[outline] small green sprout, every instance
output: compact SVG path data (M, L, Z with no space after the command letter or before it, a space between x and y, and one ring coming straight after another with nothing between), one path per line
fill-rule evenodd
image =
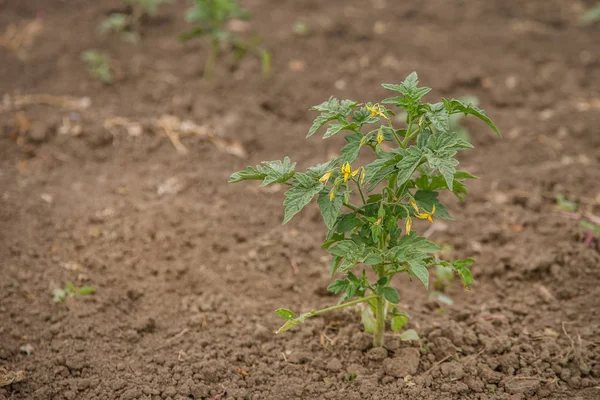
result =
M555 198L556 199L556 203L558 208L564 211L573 212L577 211L578 207L578 206L577 202L570 200L567 198L562 194L557 194Z
M129 8L129 13L113 13L100 24L100 31L104 33L118 33L124 41L135 43L139 41L140 37L140 27L142 19L146 17L152 17L157 15L159 7L163 4L170 3L173 0L123 0L123 3Z
M107 84L111 84L114 79L114 70L113 70L111 57L106 53L100 52L93 49L84 51L81 55L81 59L86 63L88 72L92 77L100 80Z
M396 308L401 296L392 284L395 275L405 273L419 281L429 290L429 269L440 265L455 272L466 285L474 283L469 267L475 262L471 258L449 262L439 258L440 247L419 235L413 221L421 220L433 223L435 219L451 219L449 212L439 198L439 191L447 190L461 199L467 192L464 180L476 178L467 172L458 170L457 152L474 147L450 129L450 116L458 114L475 116L484 122L499 136L499 131L482 109L455 99L444 99L436 103L426 103L421 100L431 89L427 87L419 87L417 74L413 72L400 84L383 84L384 88L395 92L396 96L374 104L331 98L311 109L320 112L308 131L308 138L328 123L323 139L347 131L346 144L341 150L341 156L298 173L288 157L281 161L267 161L231 175L230 182L259 180L264 187L278 182L289 186L284 202L284 225L316 197L327 231L323 247L331 254L330 276L343 276L328 287L329 291L342 295L337 305L297 315L283 307L275 312L286 321L277 333L284 332L312 317L334 310L367 302L369 312L362 318L373 332L373 346L383 346L386 321L390 321L392 330L401 331L409 317ZM387 105L399 108L406 113L402 126L397 128L391 118L396 114ZM361 150L367 150L374 160L364 165L356 166ZM415 330L408 330L399 335L402 340L419 340ZM367 266L377 275L374 279L367 276Z
M260 39L256 38L249 41L243 40L235 33L228 29L228 24L234 20L246 20L251 18L250 13L240 6L237 0L195 0L193 5L185 14L186 21L197 26L191 30L179 36L180 40L186 41L196 37L208 36L210 39L211 49L204 68L204 76L208 81L212 78L222 46L228 46L232 49L234 65L238 64L248 52L254 54L261 60L263 77L270 73L271 63L271 56L268 51L260 47Z
M54 289L53 294L53 301L56 303L60 303L64 302L67 298L71 297L78 296L90 295L96 293L96 289L92 287L84 286L77 289L74 284L70 282L65 283L65 288L58 288Z
M600 21L600 2L598 2L593 6L582 15L580 19L582 24L587 25L593 24L599 21Z

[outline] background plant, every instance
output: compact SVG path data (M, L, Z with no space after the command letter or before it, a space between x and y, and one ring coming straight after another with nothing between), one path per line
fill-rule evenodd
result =
M195 0L193 5L185 14L186 21L197 26L188 32L180 35L180 39L185 41L197 37L208 37L211 47L209 55L205 63L204 74L205 79L211 79L222 47L229 46L233 52L234 65L240 62L248 52L260 57L263 76L268 75L271 67L270 52L260 47L260 37L249 41L243 40L235 33L228 29L228 23L233 20L246 20L251 18L251 14L241 7L237 0Z
M599 1L582 15L581 18L581 22L584 24L590 24L597 23L600 19L600 1Z
M92 77L100 80L108 84L112 84L114 77L114 71L111 57L106 53L101 52L94 49L85 50L81 55L81 59L86 64L88 72Z
M100 30L103 32L119 33L124 41L135 42L139 41L140 35L140 28L141 22L144 17L152 17L157 15L159 7L163 4L169 3L173 0L123 0L123 2L129 9L129 13L113 13L100 24Z
M395 307L401 296L391 284L396 274L405 273L429 288L429 269L440 265L457 273L465 285L473 283L469 267L475 260L467 259L450 262L438 259L439 247L416 233L412 226L415 218L433 223L433 218L452 219L438 197L440 191L448 190L462 200L467 191L464 180L476 178L467 172L458 170L457 153L473 146L450 129L451 116L456 114L471 115L483 121L499 135L499 131L483 110L455 99L446 99L434 104L420 101L431 89L427 87L418 87L418 76L414 71L400 84L384 84L383 88L396 92L397 96L385 99L379 104L359 104L353 101L331 98L311 109L320 112L310 127L307 138L329 123L323 138L329 138L345 130L347 143L341 150L341 156L302 172L295 172L295 164L286 156L283 161L269 161L233 174L229 181L260 180L263 187L277 182L289 185L284 204L284 225L316 197L323 219L328 230L323 246L332 256L330 271L332 277L337 273L344 275L328 287L329 291L342 295L338 305L297 315L286 309L278 309L276 313L287 321L277 332L283 332L303 322L308 318L333 310L364 303L370 307L375 317L373 346L383 346L386 319L390 319L393 327L405 324L407 316ZM394 128L391 117L395 114L385 106L389 104L406 112L404 128ZM371 163L358 167L352 166L364 148L375 158ZM374 279L369 278L364 266L368 266L377 274ZM362 265L361 272L355 271Z
M56 303L60 303L64 302L67 298L71 297L78 296L90 295L96 293L96 289L92 287L85 286L77 288L73 283L67 282L64 288L58 288L54 289L53 294L53 301Z

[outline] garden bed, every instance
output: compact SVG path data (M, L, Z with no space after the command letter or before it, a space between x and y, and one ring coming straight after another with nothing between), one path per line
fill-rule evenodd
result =
M600 399L600 236L580 226L580 220L600 213L600 61L600 26L581 27L578 15L594 2L518 1L301 1L249 0L243 3L255 14L248 27L260 34L273 56L273 75L262 81L259 62L248 57L234 70L225 58L211 83L200 79L207 50L204 41L180 43L176 36L187 28L183 19L185 1L164 7L157 18L144 22L140 44L129 44L95 29L121 2L34 1L0 2L0 33L12 25L32 38L16 50L0 47L0 125L0 383L14 381L0 388L0 399L490 399ZM505 136L499 141L479 121L463 120L475 149L460 159L465 169L482 179L468 183L470 193L464 203L446 199L455 221L448 221L431 235L454 258L476 257L473 273L477 282L468 292L456 281L445 291L451 306L427 294L419 282L397 281L401 308L411 315L409 326L419 333L421 342L404 342L390 333L384 349L372 349L356 309L319 316L283 335L272 335L281 323L273 311L281 306L303 311L337 303L337 298L326 291L329 280L329 255L319 247L324 233L317 207L313 205L282 227L283 188L226 184L230 174L246 165L290 155L302 168L326 160L340 142L322 146L319 138L304 139L313 116L307 109L332 95L366 102L386 95L379 83L397 83L415 69L424 85L434 87L432 97L476 96ZM116 82L109 86L89 78L79 54L90 47L108 51L118 64ZM97 289L94 295L72 297L61 303L52 302L53 290L68 282ZM578 202L574 213L558 209L555 198L560 194ZM293 33L296 21L307 21L307 35Z

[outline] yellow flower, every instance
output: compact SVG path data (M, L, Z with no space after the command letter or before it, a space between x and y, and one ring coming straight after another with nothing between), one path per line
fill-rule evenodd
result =
M330 178L332 175L333 171L328 171L330 172L326 172L319 180L320 182L327 183Z
M386 119L388 119L387 115L383 113L382 108L378 103L377 103L372 106L366 105L367 110L371 112L371 117L373 117L377 115L382 117Z
M425 219L432 223L434 222L432 217L436 210L436 208L434 204L431 212L427 212L427 211L423 209L423 212L420 211L417 205L414 201L415 200L411 200L410 203L413 208L414 208L416 213L415 216L417 218L425 220Z
M406 233L407 235L410 234L412 225L412 219L409 217L408 216L406 223Z
M334 189L332 188L329 194L329 197L330 201L333 201L335 197L336 194Z
M382 143L384 140L384 136L382 131L380 130L378 133L377 138L376 138L378 143Z
M415 209L415 212L419 213L419 210L417 205L414 200L411 199L410 202L411 206Z
M351 177L353 177L357 175L359 171L358 169L354 171L351 170L351 167L349 163L347 162L341 167L341 171L344 176L344 182L345 182Z

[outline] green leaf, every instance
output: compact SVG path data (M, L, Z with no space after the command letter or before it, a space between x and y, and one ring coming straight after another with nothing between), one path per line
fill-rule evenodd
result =
M345 257L349 254L358 252L359 248L352 240L344 240L339 242L338 242L332 246L328 249L330 253L334 256Z
M330 276L333 277L337 271L338 268L343 258L344 257L334 257L331 262L330 267Z
M385 286L382 291L385 298L390 302L394 304L395 304L399 303L400 299L400 297L396 289L390 286Z
M502 136L495 124L491 120L485 113L485 111L472 104L465 104L459 100L455 99L448 99L444 98L443 101L445 107L450 114L461 113L465 115L471 115L476 117L484 122L500 137Z
M404 332L400 335L400 339L403 341L418 341L421 339L420 338L417 332L413 329L409 329Z
M377 282L376 283L377 285L382 287L388 284L388 283L390 279L386 276L382 276L384 277L379 278Z
M409 260L409 272L413 275L417 277L424 285L427 290L429 287L429 272L424 262L420 260Z
M395 171L395 165L401 160L401 155L382 152L379 154L380 158L365 166L366 174L364 184L370 184L368 191L370 191L374 189L376 185L377 185Z
M356 102L349 100L343 100L341 101L331 96L328 100L318 105L312 106L311 110L323 112L328 112L337 114L341 114L343 116L348 116L350 113L352 108L356 106Z
M591 231L595 233L600 234L600 226L594 224L588 221L584 220L580 220L579 225L583 228Z
M454 155L446 150L459 150L473 147L469 142L465 140L455 133L438 133L429 135L427 141L425 145L426 148L437 154L441 153L449 155Z
M418 147L414 146L408 149L405 154L401 161L396 164L396 168L399 170L397 178L397 185L400 186L410 180L413 174L422 161L423 155L421 151Z
M347 289L349 284L349 281L344 279L337 279L334 283L330 284L327 288L328 291L337 294Z
M344 194L342 193L337 193L333 200L330 200L328 191L324 188L319 194L317 202L319 206L321 214L328 229L330 230L334 229L338 216L342 207Z
M404 253L408 250L415 251L423 253L436 253L442 250L435 243L428 241L425 237L419 236L415 233L411 231L411 234L403 236L393 248L389 249L389 251L398 254Z
M327 114L322 114L316 117L312 124L306 137L308 137L307 138L311 136L319 129L328 122L337 118L337 114L329 114L325 113Z
M352 119L354 123L358 125L359 128L368 123L373 123L377 122L378 118L374 117L371 117L371 112L365 107L361 107L360 109L355 111Z
M275 312L278 316L286 320L293 320L295 316L295 314L291 311L287 309L283 308L280 308L275 311Z
M455 174L455 179L477 179L479 178L465 171L457 171Z
M305 174L313 179L317 180L321 178L325 173L331 171L339 160L335 159L328 162L319 164L315 166L309 168Z
M283 203L285 208L284 219L283 224L286 224L295 215L303 209L313 198L313 197L323 189L324 185L323 183L313 180L308 174L296 174L291 188L285 194L286 198Z
M416 72L410 73L401 84L381 84L386 89L398 92L407 97L411 97L413 95L419 90L418 85L418 76ZM422 97L432 89L424 87L418 93Z
M347 162L351 164L355 161L358 156L360 152L360 145L363 135L359 134L355 134L351 135L347 135L345 138L349 143L344 146L341 151L342 154L340 159L340 163L343 164Z
M374 265L379 264L383 262L382 258L380 254L372 253L368 253L363 263L367 265Z
M416 72L412 72L401 84L383 84L382 86L386 89L398 92L403 95L396 98L382 100L382 104L395 104L404 109L410 109L416 106L420 99L426 95L432 89L428 87L424 87L418 88L418 77Z
M326 139L338 133L344 129L349 125L347 124L343 124L338 123L334 124L331 124L328 128L326 132L323 137L323 139Z
M426 157L428 162L431 167L438 170L445 180L447 186L452 192L453 190L454 176L456 171L456 167L459 163L457 160L450 156L448 157L440 157L435 154L427 154Z
M438 133L447 133L450 129L449 113L445 108L443 103L438 103L434 104L429 104L431 110L426 112L425 116L431 123Z
M391 327L392 331L397 332L399 332L404 326L408 321L408 317L405 315L396 315L398 316L393 316L391 319Z
M364 253L365 251L364 244L358 245L350 240L342 240L329 247L328 251L334 256L340 257L344 257L344 259L338 267L338 271L342 273L346 273L351 269L358 263L364 261Z
M97 290L96 289L96 288L84 286L85 287L78 288L75 290L75 294L78 295L88 295L95 294Z
M341 101L332 97L330 99L322 103L311 108L313 110L322 112L322 114L316 117L307 135L309 137L325 124L330 121L335 119L342 120L348 116L357 103L349 100L343 100ZM342 124L333 124L328 130L324 137L325 138L333 135L348 125L338 126Z
M306 313L302 314L296 318L291 320L287 320L283 326L275 333L279 334L284 332L292 328L301 323L304 323L306 319L307 319L316 315L316 311L314 309L313 311Z
M357 218L355 213L347 213L349 214L344 214L339 217L335 229L337 233L344 233L350 231L361 224L360 218Z
M294 175L295 171L295 167L296 163L291 163L289 158L285 156L283 162L279 160L271 161L267 161L263 162L261 166L257 166L257 169L261 172L266 174L263 182L260 186L262 187L270 185L277 182L281 183L286 182Z
M557 194L556 196L556 200L558 208L559 208L566 211L573 212L577 210L578 206L577 202L569 200L563 195L561 194Z
M375 332L376 328L376 320L374 315L370 307L366 307L362 310L361 315L361 320L363 324L365 334L366 333L371 333Z
M475 260L471 258L466 258L468 259L452 261L451 267L456 270L463 283L465 286L474 283L471 272L468 267L473 264L474 264Z
M419 207L428 211L431 211L434 204L436 207L436 211L434 217L445 219L452 219L452 218L443 204L439 202L438 197L438 193L431 191L419 190L415 193L414 198L416 202Z

